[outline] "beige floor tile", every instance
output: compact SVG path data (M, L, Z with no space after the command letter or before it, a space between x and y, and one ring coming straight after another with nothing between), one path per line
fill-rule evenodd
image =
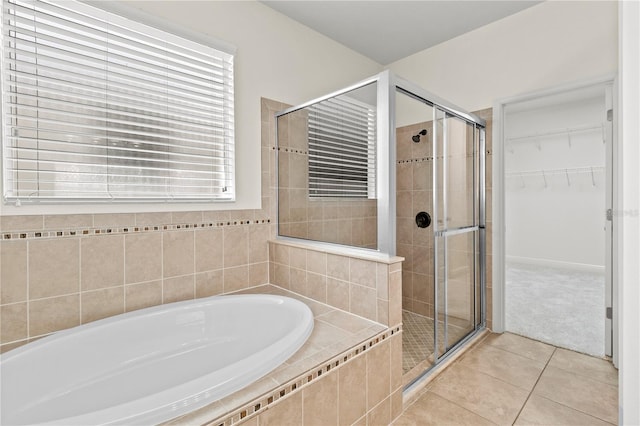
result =
M529 391L533 389L545 366L544 362L536 361L490 345L482 345L474 349L463 357L459 364L484 373L501 380Z
M592 380L551 366L547 366L534 390L533 395L543 396L551 400L599 418L610 423L617 423L618 403L618 392L617 387Z
M594 425L605 426L610 424L594 417L539 396L532 395L527 402L516 422L515 425L551 425L582 426Z
M495 424L486 419L431 392L427 392L405 411L393 424L393 426L413 426L417 425L426 426L432 425L437 426L453 425L460 426L466 425L473 426L491 425Z
M537 361L546 362L549 360L553 353L555 348L550 345L510 333L505 333L501 334L492 334L482 343L485 345L490 345Z
M454 364L437 379L430 391L497 424L512 424L515 420L530 393L527 391L478 371L459 364Z
M618 371L609 361L602 359L564 349L558 348L551 359L548 365L565 370L601 382L616 386L618 385Z

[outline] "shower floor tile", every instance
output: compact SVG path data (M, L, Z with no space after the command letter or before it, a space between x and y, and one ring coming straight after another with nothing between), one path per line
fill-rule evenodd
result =
M407 373L427 360L430 365L433 361L434 333L434 320L429 318L403 309L403 373ZM468 330L452 324L448 324L448 335L449 341L453 342L457 341L469 332ZM444 332L444 323L438 320L439 352L444 352L443 338Z

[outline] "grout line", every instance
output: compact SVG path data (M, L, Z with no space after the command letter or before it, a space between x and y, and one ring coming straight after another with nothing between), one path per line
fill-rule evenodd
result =
M516 420L517 421L526 405L531 397L541 378L544 373L549 365L549 364L555 353L558 348L554 346L554 349L551 355L545 364L545 365L532 388L523 404L520 409L515 419L514 420L514 424Z

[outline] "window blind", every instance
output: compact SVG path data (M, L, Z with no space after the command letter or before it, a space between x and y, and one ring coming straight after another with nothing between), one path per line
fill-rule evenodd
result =
M233 55L182 38L78 2L3 0L3 188L6 201L73 201L96 200L147 201L234 200L234 156Z
M370 105L343 96L324 101L309 107L308 129L309 151L309 193L311 198L375 198L376 158L376 109Z

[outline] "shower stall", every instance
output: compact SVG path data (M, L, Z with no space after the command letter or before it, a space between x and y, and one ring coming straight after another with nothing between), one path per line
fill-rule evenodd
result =
M456 107L413 84L387 71L345 89L277 114L277 150L278 238L304 239L311 244L342 246L346 251L360 250L373 251L383 255L404 257L402 278L403 366L406 387L417 381L485 326L485 248L486 244L485 209L485 120Z

